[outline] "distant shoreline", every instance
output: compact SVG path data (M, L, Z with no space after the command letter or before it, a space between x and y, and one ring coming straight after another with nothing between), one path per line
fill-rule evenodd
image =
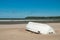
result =
M17 20L9 21L5 20L7 21L0 21L0 24L27 24L29 22L33 22L44 23L60 23L60 21L46 21L48 20L44 21L40 21L34 20L36 21L31 20L27 21L21 21L23 20L19 21L18 20L16 21Z

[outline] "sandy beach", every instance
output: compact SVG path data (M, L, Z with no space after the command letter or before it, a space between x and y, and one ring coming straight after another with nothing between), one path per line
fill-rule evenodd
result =
M0 24L0 40L60 40L60 23L45 23L47 24L51 26L52 26L56 33L56 35L52 34L48 35L44 35L32 33L25 30L25 28L26 24Z

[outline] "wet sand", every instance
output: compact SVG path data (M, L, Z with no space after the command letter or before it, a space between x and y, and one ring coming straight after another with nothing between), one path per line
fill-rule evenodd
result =
M0 40L60 40L60 23L45 23L47 24L53 27L53 28L56 32L56 35L52 34L48 35L44 35L32 33L25 30L25 28L26 24L0 24Z

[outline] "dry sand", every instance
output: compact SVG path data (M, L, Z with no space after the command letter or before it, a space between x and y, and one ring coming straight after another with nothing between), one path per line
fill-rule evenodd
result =
M53 34L48 35L44 35L32 33L27 31L25 31L25 28L26 24L0 24L0 40L60 40L60 23L46 23L53 27L56 32L56 35L51 35Z

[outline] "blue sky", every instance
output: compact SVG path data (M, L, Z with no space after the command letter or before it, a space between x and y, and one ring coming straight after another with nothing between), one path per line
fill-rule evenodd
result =
M60 16L60 0L0 0L0 18L23 18L27 16Z

